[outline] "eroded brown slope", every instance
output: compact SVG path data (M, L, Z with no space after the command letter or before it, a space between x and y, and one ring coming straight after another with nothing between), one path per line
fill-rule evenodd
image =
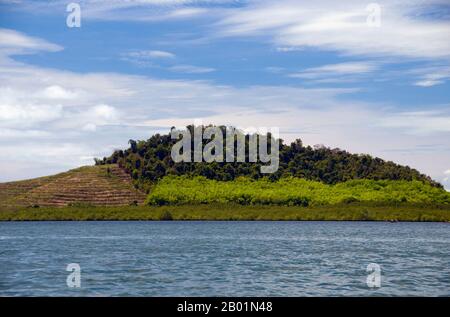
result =
M73 204L81 204L101 206L122 206L136 203L141 205L145 199L145 194L135 189L129 175L116 165L106 165L104 166L86 166L63 173L52 176L23 181L4 183L0 183L0 207L37 206L67 206Z

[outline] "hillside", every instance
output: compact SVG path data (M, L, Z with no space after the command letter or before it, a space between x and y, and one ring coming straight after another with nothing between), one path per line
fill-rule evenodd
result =
M150 139L143 141L129 140L130 148L123 150L116 150L111 156L96 160L97 165L117 163L131 175L136 185L148 191L152 184L168 175L183 176L200 176L219 181L230 181L242 176L257 179L267 177L271 180L277 180L284 177L293 177L322 182L326 184L334 184L356 179L385 180L403 180L408 181L417 180L442 189L442 185L434 181L429 177L412 168L365 154L353 154L341 149L331 149L323 146L317 147L304 146L300 139L286 146L280 139L279 152L280 161L278 172L268 175L262 174L260 170L262 163L249 163L247 152L245 162L219 162L205 163L183 162L175 163L171 157L171 148L179 140L172 140L170 133L165 135L155 134ZM185 129L193 136L195 127L189 126ZM225 136L226 126L219 126ZM245 135L245 143L247 149L249 136ZM228 151L224 144L223 153ZM202 126L203 132L206 127ZM204 144L208 142L204 140Z
M109 157L96 161L96 165L82 167L57 175L16 182L0 183L0 211L23 209L22 207L40 207L39 212L46 207L71 207L80 208L88 206L105 207L143 205L146 200L149 205L175 205L222 204L292 206L300 207L359 203L364 204L381 203L387 206L402 204L420 204L424 206L449 206L450 197L440 184L416 170L364 154L352 154L340 149L304 146L300 139L287 146L280 141L280 160L278 172L262 175L260 169L262 163L247 162L175 163L171 157L171 147L177 140L172 140L170 134L164 135L157 134L145 141L130 140L130 148L116 151ZM192 131L193 126L189 126L186 131ZM35 208L25 208L31 212Z
M103 165L101 166L88 166L79 168L63 173L52 176L44 177L28 180L4 183L0 183L0 208L38 206L51 206L60 207L74 205L115 206L121 206L133 204L142 204L145 198L145 194L135 189L131 181L131 177L122 169L115 165Z

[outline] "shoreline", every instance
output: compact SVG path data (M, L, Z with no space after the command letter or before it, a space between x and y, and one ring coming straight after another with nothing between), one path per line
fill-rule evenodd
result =
M0 221L168 221L172 220L181 221L371 221L394 222L450 222L450 205L415 205L411 204L391 205L371 203L352 204L327 205L306 207L292 206L254 205L222 205L218 204L190 205L142 206L125 206L119 207L89 206L22 208L0 208Z

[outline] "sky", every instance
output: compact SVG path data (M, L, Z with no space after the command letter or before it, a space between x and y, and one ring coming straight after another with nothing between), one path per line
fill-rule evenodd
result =
M338 147L356 153L366 153L415 168L450 188L450 3L445 0L338 1L240 0L85 0L68 7L70 1L38 1L0 0L0 182L42 176L93 163L93 158L107 156L115 149L126 148L129 139L146 139L155 133L168 133L171 126L183 127L199 119L204 123L231 125L239 127L279 127L282 140L289 142L299 138L307 145L323 144L332 148ZM74 18L79 11L80 25Z

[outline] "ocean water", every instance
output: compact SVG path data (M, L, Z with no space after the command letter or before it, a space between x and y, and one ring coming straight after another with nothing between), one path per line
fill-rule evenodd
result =
M169 222L0 222L0 296L387 296L450 296L450 224L440 223L329 222ZM381 287L370 288L367 284L367 265L374 262L380 266ZM80 287L69 288L66 281L70 273L66 269L71 262L80 265Z

